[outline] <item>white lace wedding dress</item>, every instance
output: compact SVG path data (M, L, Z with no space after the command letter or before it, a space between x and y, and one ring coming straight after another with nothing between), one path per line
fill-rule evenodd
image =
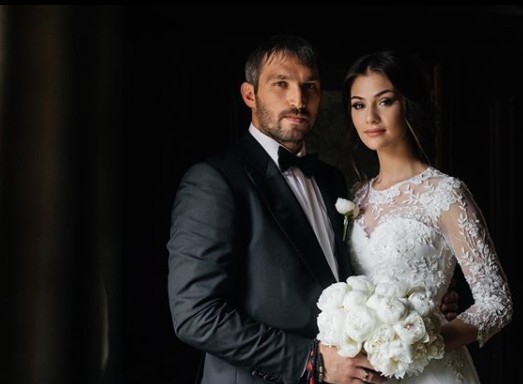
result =
M462 320L477 327L479 331L477 339L480 346L511 321L512 311L511 296L505 275L498 260L481 213L463 182L458 179L448 176L431 166L420 174L381 191L373 188L373 179L358 187L354 192L354 201L362 211L352 224L350 247L351 260L355 273L367 275L375 282L399 279L417 286L421 285L430 289L436 302L440 303L449 286L457 262L461 267L473 294L474 304L459 315ZM467 347L463 347L446 353L443 359L431 361L421 374L392 382L425 384L480 383Z

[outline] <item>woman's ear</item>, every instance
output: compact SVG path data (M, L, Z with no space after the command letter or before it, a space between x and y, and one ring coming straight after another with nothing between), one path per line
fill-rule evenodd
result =
M241 94L244 101L247 105L248 107L253 108L255 107L255 97L254 86L248 82L244 82L241 86Z

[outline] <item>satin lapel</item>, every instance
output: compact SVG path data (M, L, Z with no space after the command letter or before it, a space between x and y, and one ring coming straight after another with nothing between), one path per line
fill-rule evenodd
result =
M278 224L287 237L299 256L322 287L326 287L334 282L335 278L327 262L314 232L304 212L282 174L272 160L254 138L250 137L244 141L244 147L247 151L250 166L246 170L253 183L258 190L262 199Z
M328 188L329 183L324 176L327 173L318 172L315 177L316 182L319 188L326 206L327 214L331 222L335 236L335 250L338 266L338 270L340 281L344 281L348 276L352 274L352 270L350 266L347 244L343 242L343 216L336 210L335 205L337 198L342 196L336 196L335 193Z

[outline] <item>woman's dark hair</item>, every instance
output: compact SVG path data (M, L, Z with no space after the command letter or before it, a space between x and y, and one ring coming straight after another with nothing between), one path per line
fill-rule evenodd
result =
M435 149L434 134L435 118L432 100L428 85L428 78L423 64L418 56L412 52L387 50L368 54L357 59L349 69L344 79L342 91L344 105L348 119L349 131L349 139L352 146L353 163L357 176L361 179L366 178L357 158L357 154L365 147L359 138L351 118L350 91L356 77L366 74L370 71L379 72L386 76L404 99L406 121L409 128L409 136L415 156L420 160L429 164L433 163Z
M245 65L245 79L254 86L255 91L257 92L260 73L264 64L272 58L278 55L294 56L304 65L312 70L319 78L318 57L316 50L309 42L300 36L292 35L277 35L270 38L259 45L249 56Z

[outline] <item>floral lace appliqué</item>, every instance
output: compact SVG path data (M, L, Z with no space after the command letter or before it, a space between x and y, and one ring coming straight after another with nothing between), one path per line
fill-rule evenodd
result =
M413 285L422 285L431 290L435 300L439 302L449 286L457 262L460 266L473 294L474 304L459 315L462 320L479 328L478 339L480 346L512 320L512 301L507 281L498 259L482 214L464 183L459 179L449 176L430 166L420 174L399 183L386 190L380 191L372 187L373 179L362 185L354 192L354 201L362 209L359 217L354 221L350 236L351 259L355 272L371 276L375 282L400 278Z

